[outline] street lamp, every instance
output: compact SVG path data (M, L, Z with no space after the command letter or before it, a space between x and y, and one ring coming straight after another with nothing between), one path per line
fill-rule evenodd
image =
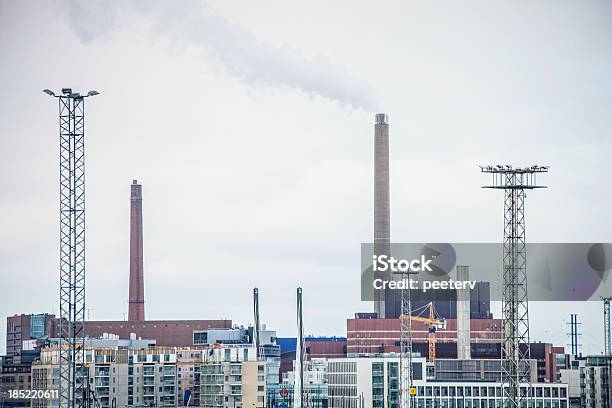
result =
M92 90L88 91L87 95L80 95L82 94L76 92L72 92L72 88L62 88L61 93L64 95L56 95L55 92L54 92L49 89L45 89L42 91L50 96L60 98L64 97L77 98L84 98L98 95L100 94L97 90Z

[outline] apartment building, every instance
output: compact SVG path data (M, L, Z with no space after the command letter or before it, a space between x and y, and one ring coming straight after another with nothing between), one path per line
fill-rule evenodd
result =
M199 406L226 408L247 408L266 407L266 360L258 359L256 348L249 344L247 345L226 345L208 350L203 356L203 360L199 372Z
M177 406L177 349L161 347L155 347L144 349L105 348L87 345L84 351L84 363L87 368L84 373L78 380L91 390L96 400L102 408L131 405ZM55 344L41 352L40 360L32 364L32 389L58 390L60 381L59 350ZM47 399L43 400L32 400L32 407L52 407L58 403L57 399Z

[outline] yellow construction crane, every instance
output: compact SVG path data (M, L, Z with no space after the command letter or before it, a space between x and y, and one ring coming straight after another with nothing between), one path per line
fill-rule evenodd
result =
M416 316L410 316L411 321L428 324L428 347L429 345L428 361L435 362L436 352L436 332L438 329L445 330L447 325L445 319L436 316L435 311L433 306L433 302L429 302L428 304L416 310L417 313L422 313L428 311L428 317L418 315ZM402 315L401 318L405 319L406 315Z

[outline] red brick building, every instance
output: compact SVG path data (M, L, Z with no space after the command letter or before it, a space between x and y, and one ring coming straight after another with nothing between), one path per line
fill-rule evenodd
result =
M382 353L399 352L400 330L400 319L373 319L347 319L347 354L364 355ZM502 319L471 319L470 324L471 332L472 358L494 358L499 356L501 351L502 325ZM457 358L457 319L448 319L446 330L439 329L436 333L436 355L441 358ZM412 322L413 351L419 352L425 357L428 353L428 325L421 322Z
M106 333L118 334L121 339L129 339L132 332L137 338L148 339L155 339L158 346L177 346L181 347L194 346L194 332L201 332L213 328L217 328L228 329L232 327L232 320L148 320L146 321L91 321L85 322L85 335L89 337L99 337Z

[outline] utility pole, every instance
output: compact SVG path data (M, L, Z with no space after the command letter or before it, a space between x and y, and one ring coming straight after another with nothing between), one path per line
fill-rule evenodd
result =
M59 403L60 408L76 408L82 404L83 382L84 359L83 354L84 345L85 297L85 168L84 164L85 116L84 102L87 97L98 95L98 91L89 91L86 96L63 87L59 96L47 88L43 92L57 99L59 104L59 133L60 161L59 165L60 187L60 314L59 318L60 342L59 346L60 354ZM76 381L79 376L82 381Z
M492 183L483 187L484 188L504 190L504 228L503 251L503 286L502 309L505 341L502 346L503 395L508 408L521 408L526 405L531 389L529 368L530 350L527 281L525 227L525 190L546 188L537 184L536 178L537 174L549 172L547 166L535 166L524 168L514 168L510 165L480 166L481 172L492 174ZM527 385L526 393L521 392L521 384ZM525 347L521 350L521 343Z

